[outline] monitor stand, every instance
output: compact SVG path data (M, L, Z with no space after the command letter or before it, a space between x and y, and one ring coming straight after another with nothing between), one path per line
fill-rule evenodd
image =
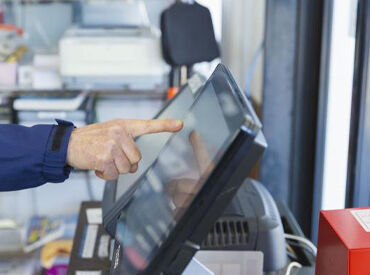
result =
M186 268L183 272L182 275L195 275L193 274L202 275L213 275L215 274L211 271L200 262L194 257L193 258Z

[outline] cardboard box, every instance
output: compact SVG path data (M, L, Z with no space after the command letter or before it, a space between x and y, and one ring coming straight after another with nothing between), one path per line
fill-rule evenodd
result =
M366 275L370 274L370 207L368 208L346 209L342 210L322 211L320 215L317 263L316 268L316 275Z

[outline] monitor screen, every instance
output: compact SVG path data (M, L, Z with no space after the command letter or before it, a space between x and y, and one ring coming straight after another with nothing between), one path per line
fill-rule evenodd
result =
M142 155L142 159L139 164L138 170L133 174L122 174L117 181L108 181L105 186L103 204L103 219L105 228L112 237L115 237L116 223L121 211L136 189L136 183L139 179L154 162L172 134L170 133L156 133L158 134L143 135L136 139L136 143ZM155 117L155 119L164 119L168 118L183 119L194 102L196 95L203 85L205 81L202 77L197 74L194 74L176 95L176 96L167 102Z
M170 133L159 133L155 134L152 134L141 136L135 141L142 155L142 159L139 164L138 170L134 173L124 174L119 177L115 195L115 201L119 200L128 190L142 175L150 166L155 160L162 149L172 134ZM156 117L158 119L172 118L183 119L194 100L193 93L189 87L185 85L185 88L166 106L162 110Z
M116 234L116 239L120 242L122 254L120 265L120 273L129 275L141 273L155 256L159 249L186 211L216 165L220 160L234 139L245 119L245 108L235 95L235 92L222 71L215 73L198 94L196 99L184 119L184 127L182 131L173 135L168 141L148 170L138 179L136 191L126 206L122 209L120 217L117 223ZM125 186L116 186L119 190Z

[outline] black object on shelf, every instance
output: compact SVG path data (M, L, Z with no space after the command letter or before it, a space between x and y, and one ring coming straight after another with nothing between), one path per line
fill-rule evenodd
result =
M164 11L161 16L161 23L163 50L164 57L167 63L173 66L190 66L196 63L207 61L209 62L220 56L219 48L215 38L213 25L210 11L205 7L195 2L192 4L177 2Z
M184 84L183 80L189 78L191 74L192 66L197 63L202 62L209 62L220 56L220 51L215 37L212 19L209 9L195 2L190 4L178 1L162 12L161 17L162 47L163 55L165 60L172 68L170 86L173 87L179 82L180 86ZM179 81L174 78L179 76Z

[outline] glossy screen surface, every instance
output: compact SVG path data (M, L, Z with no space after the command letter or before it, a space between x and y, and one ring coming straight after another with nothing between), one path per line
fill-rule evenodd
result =
M215 166L223 156L238 132L245 118L245 110L235 96L235 92L229 82L226 74L216 71L200 93L184 119L184 129L170 138L155 161L139 180L138 188L129 202L122 211L117 223L116 238L120 243L120 261L119 266L121 274L137 274L144 270L155 256L159 249L183 215L205 182Z

